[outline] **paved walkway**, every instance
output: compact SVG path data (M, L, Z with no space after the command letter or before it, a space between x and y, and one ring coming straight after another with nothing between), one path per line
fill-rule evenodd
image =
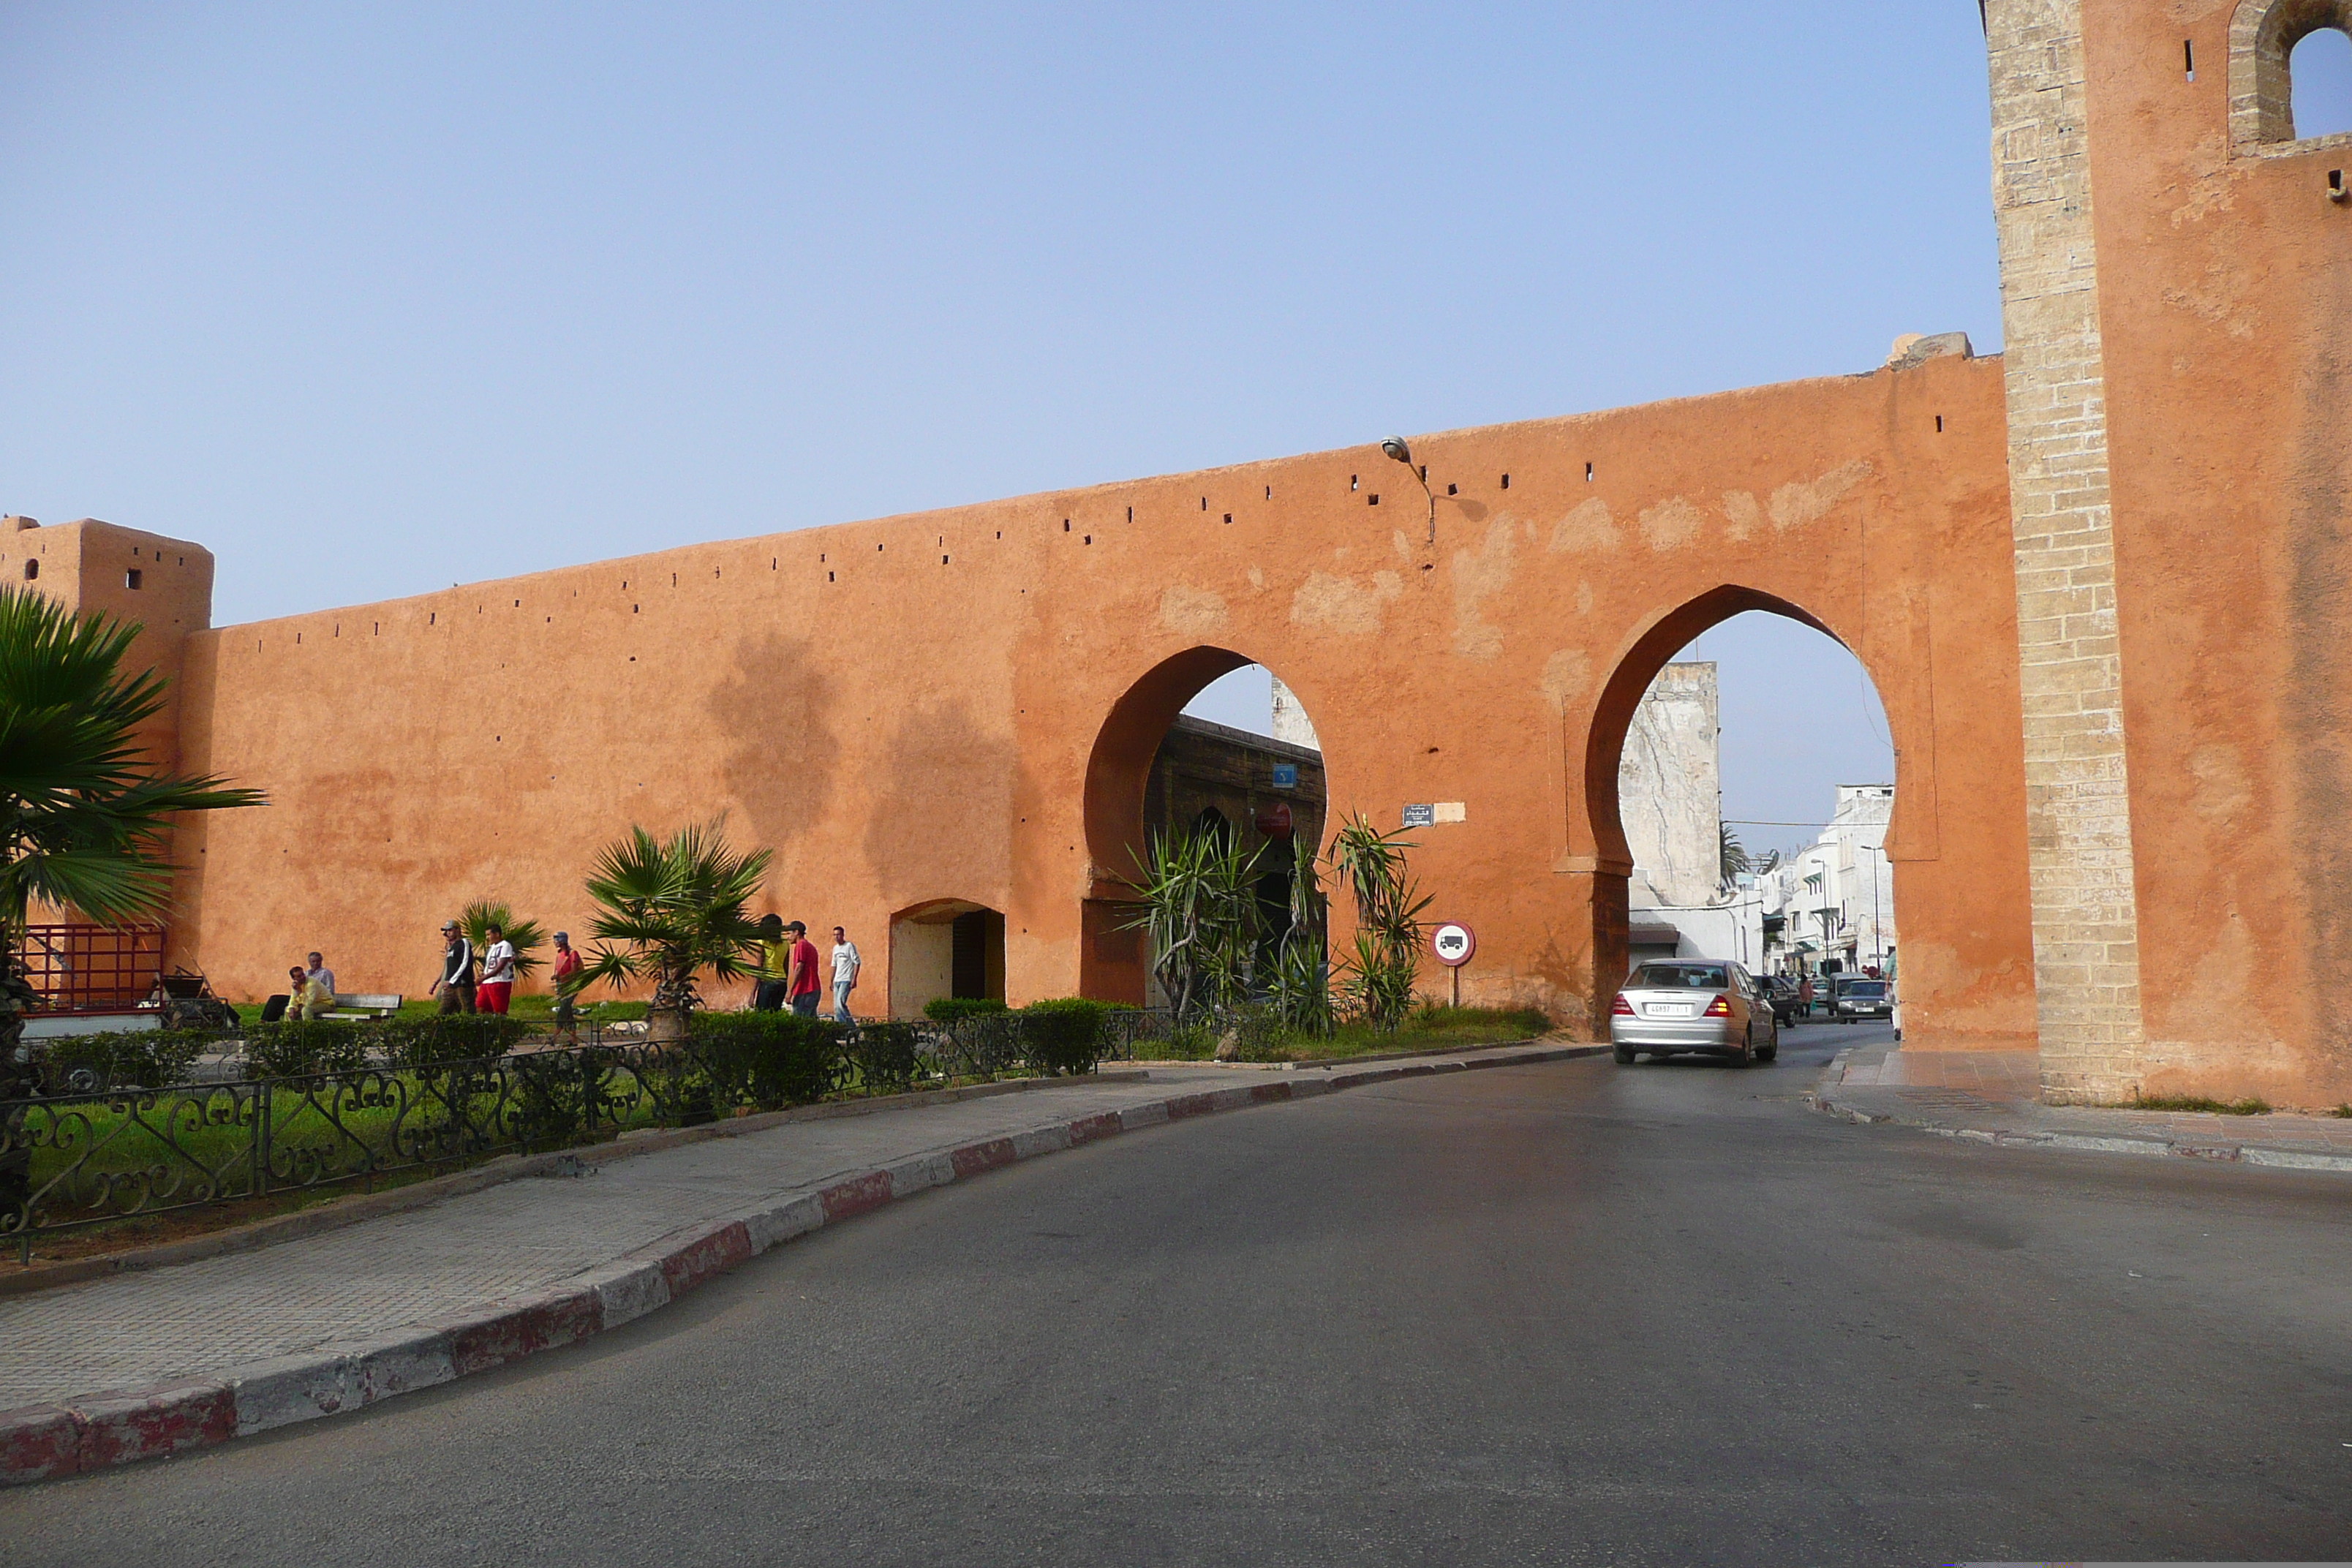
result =
M1863 1047L1843 1052L1825 1070L1812 1096L1821 1108L1861 1121L1892 1121L1943 1135L2021 1146L2141 1154L2169 1154L2254 1164L2352 1172L2352 1120L2277 1113L2252 1116L2044 1106L2038 1100L2038 1059L2032 1052L1968 1053Z
M111 1389L135 1389L353 1340L550 1287L679 1229L917 1156L1167 1099L1172 1093L1299 1076L1279 1068L1192 1068L1151 1064L1146 1081L1056 1086L1022 1094L835 1120L805 1121L605 1163L577 1178L527 1178L277 1247L0 1300L0 1410Z

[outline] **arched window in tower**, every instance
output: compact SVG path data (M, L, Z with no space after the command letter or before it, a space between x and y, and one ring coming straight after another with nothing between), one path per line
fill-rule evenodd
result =
M2292 134L2296 141L2352 132L2352 32L2332 26L2315 29L2295 45L2289 58Z
M2241 0L2230 34L2229 99L2232 140L2242 152L2352 133L2352 0Z

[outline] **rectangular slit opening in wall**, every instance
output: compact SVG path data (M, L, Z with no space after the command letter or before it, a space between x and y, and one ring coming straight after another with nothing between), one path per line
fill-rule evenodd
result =
M2193 48L2193 40L2184 38L2183 45L2184 69L2186 79L2192 82L2196 79L2196 69Z
M1458 490L1457 485L1454 483L1449 483L1447 489L1448 496L1454 496L1457 494Z
M1943 433L1945 426L1944 416L1939 414L1935 416L1937 433Z
M1510 476L1506 473L1500 476L1500 488L1507 490L1509 487Z
M1206 497L1203 495L1199 498L1200 501L1200 510L1204 512L1209 510Z
M1369 495L1368 500L1368 505L1376 506L1380 504L1381 496L1376 492Z
M125 586L127 590L138 591L142 589L143 580L142 569L133 568L126 570L125 578Z
M1134 520L1134 509L1131 505L1127 508L1127 521L1131 524Z
M1270 484L1265 486L1265 498L1269 500L1271 500L1272 490Z
M1594 465L1588 461L1585 465L1585 478L1588 483L1594 482Z
M2341 169L2329 171L2327 178L2328 195L2331 200L2340 202L2346 200L2346 189L2344 173Z
M1233 521L1233 514L1226 513L1223 515L1223 521L1224 524L1230 525Z

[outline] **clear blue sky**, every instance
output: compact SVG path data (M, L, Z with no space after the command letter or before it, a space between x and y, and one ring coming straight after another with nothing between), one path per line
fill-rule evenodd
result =
M222 623L379 598L622 552L1872 366L1896 333L1958 329L1999 346L1981 35L1967 0L1931 4L1185 6L459 6L401 5L1 5L0 509L61 521L88 514L205 542L219 555ZM1886 770L1839 756L1804 773L1735 762L1737 626L1719 632L1733 816L1822 816L1825 780ZM1867 732L1828 677L1809 707L1822 731Z

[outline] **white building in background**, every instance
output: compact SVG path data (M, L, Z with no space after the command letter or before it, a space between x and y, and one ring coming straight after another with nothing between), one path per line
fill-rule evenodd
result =
M1669 957L1730 959L1760 973L1764 966L1763 928L1764 897L1750 877L1728 881L1722 876L1718 693L1715 663L1669 663L1653 681L1630 723L1619 771L1620 816L1634 867L1629 883L1630 960Z
M1833 818L1816 840L1761 879L1767 913L1783 917L1772 949L1772 966L1849 972L1890 966L1897 944L1891 868L1883 844L1891 820L1894 790L1891 784L1839 785Z
M1320 752L1319 739L1302 705L1278 676L1271 676L1272 704L1271 734L1276 740Z

